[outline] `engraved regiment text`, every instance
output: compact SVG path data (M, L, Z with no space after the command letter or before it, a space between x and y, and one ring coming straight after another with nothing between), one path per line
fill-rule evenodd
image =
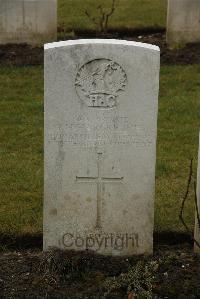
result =
M90 121L86 116L77 115L68 120L63 127L55 127L49 130L48 135L48 142L60 142L71 145L76 146L86 147L91 147L107 145L117 145L124 144L126 145L133 144L136 146L141 147L148 146L152 144L152 138L154 135L152 131L139 125L133 124L135 123L131 121L125 116L121 116L113 117L108 115L108 117L101 115L101 117L95 119L95 123ZM89 126L90 130L87 130Z

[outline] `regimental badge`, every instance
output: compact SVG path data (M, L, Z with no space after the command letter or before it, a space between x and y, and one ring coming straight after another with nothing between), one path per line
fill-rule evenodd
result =
M105 108L111 108L117 106L117 98L120 94L120 92L124 91L127 83L127 77L125 72L119 64L108 59L97 59L89 62L83 65L79 70L76 77L75 84L77 93L80 98L88 107Z

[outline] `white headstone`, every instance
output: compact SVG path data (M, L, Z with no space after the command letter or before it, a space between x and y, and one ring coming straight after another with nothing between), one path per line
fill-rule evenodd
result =
M45 45L45 190L44 213L44 250L56 247L63 249L83 250L88 249L106 255L127 255L147 253L152 253L153 243L154 193L156 153L157 114L159 79L159 48L151 45L127 41L113 40L100 40L79 40L54 43Z
M175 46L179 44L184 44L192 42L200 42L200 0L168 0L168 9L167 32L167 42L171 47Z
M197 179L197 199L198 207L199 215L200 213L200 135L199 138L199 145L198 162ZM195 227L195 232L194 236L195 238L198 242L200 245L200 231L199 224L196 216ZM200 253L200 248L195 244L194 243L194 248L196 252Z
M34 45L39 44L43 44L47 42L55 41L57 37L57 0L0 0L0 44L15 43L26 43Z

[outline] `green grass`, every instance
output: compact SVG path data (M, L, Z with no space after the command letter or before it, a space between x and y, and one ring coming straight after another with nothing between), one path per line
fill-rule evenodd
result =
M180 201L185 192L189 173L190 158L194 157L194 176L196 172L196 166L198 146L198 138L200 123L200 65L189 66L169 66L161 68L160 95L159 102L158 136L157 159L157 175L155 217L155 230L168 230L179 231L183 229L179 222L178 215L180 208ZM193 200L194 194L191 189L185 215L185 218L192 230L194 222L194 217Z
M0 80L0 174L0 194L1 198L0 207L0 233L33 233L41 231L42 217L42 199L43 177L43 81L43 69L38 67L35 68L28 67L24 68L9 68L1 69Z
M166 22L167 0L116 0L116 9L114 13L110 18L109 27L116 28L121 28L119 27L135 29L142 28L162 28L166 26ZM80 29L95 29L97 28L90 19L86 16L85 11L86 10L93 16L98 17L99 15L97 8L100 3L104 8L109 10L112 1L110 0L66 0L58 0L58 20L59 26L66 28L66 31L70 31Z
M0 179L0 234L11 234L40 233L42 229L43 174L43 67L30 67L16 68L2 68L0 76L0 167L1 174ZM165 66L161 68L158 132L157 170L156 187L155 222L155 229L159 231L168 230L179 231L183 230L178 218L180 202L186 187L190 158L194 157L196 162L198 143L198 134L200 114L200 64L191 66ZM194 212L191 193L189 197L189 202L185 215L191 229L193 228Z

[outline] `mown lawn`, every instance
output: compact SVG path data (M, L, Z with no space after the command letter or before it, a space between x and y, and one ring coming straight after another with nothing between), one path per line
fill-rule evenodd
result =
M42 229L43 174L43 67L16 67L14 68L1 68L0 79L0 183L0 234L7 234L18 235L26 233L41 233ZM182 231L183 229L178 219L178 215L180 207L180 200L184 193L186 186L190 160L191 156L195 158L195 171L198 145L198 132L200 121L200 64L191 66L165 66L161 68L159 108L157 167L156 190L155 219L155 231ZM192 200L193 195L191 191L185 217L192 231L194 220L194 212Z
M116 8L114 13L110 18L109 27L114 28L127 28L131 29L146 28L162 28L166 26L167 0L116 0ZM92 17L99 17L99 12L97 8L101 3L103 8L107 9L108 11L111 6L112 0L68 0L58 0L58 23L60 27L64 27L67 31L71 31L79 29L98 29L98 27L86 16L85 11L87 10Z

